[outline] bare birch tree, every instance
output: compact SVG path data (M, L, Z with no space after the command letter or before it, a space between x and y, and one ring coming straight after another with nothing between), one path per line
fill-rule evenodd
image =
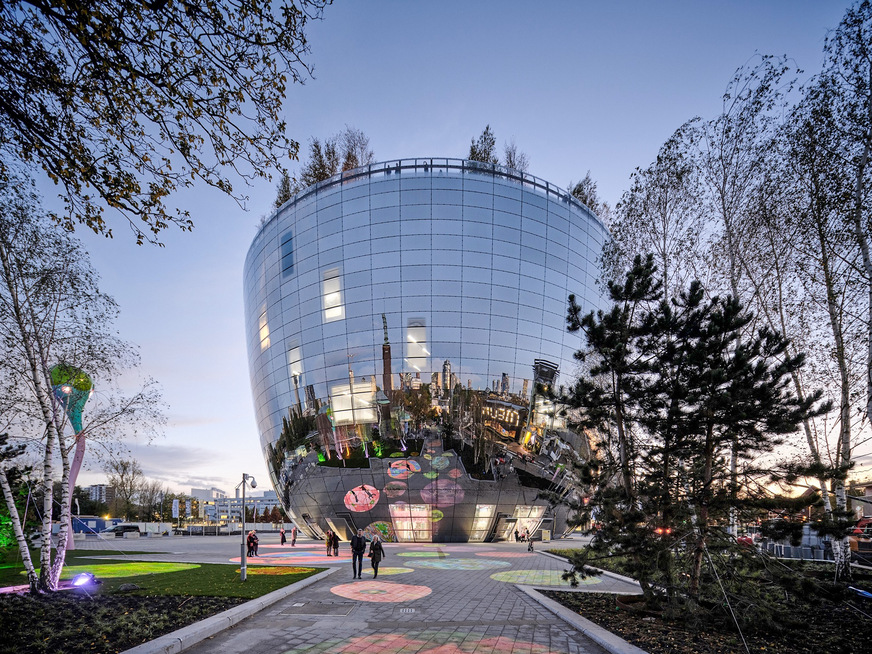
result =
M136 350L116 337L111 327L118 310L113 300L98 289L98 277L80 243L54 224L43 214L27 180L17 179L0 184L0 324L2 328L0 371L5 396L3 420L12 438L24 443L41 458L40 491L43 498L39 580L32 591L56 589L65 558L70 519L72 450L84 446L84 439L107 439L122 431L150 430L160 422L159 393L151 381L129 396L118 393L115 381L120 373L138 364ZM93 414L80 430L69 429L67 406L52 377L52 369L59 364L78 370L87 370L99 391ZM61 481L60 532L54 557L52 553L52 508L57 499L52 488L57 481Z

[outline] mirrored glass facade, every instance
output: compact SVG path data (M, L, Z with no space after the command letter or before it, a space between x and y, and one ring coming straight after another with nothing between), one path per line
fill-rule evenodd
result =
M574 293L585 310L599 308L598 260L607 232L596 216L566 192L535 177L483 163L445 159L412 159L375 164L338 175L298 194L266 220L251 245L244 268L246 327L252 390L260 436L272 481L291 518L312 536L334 529L344 538L355 528L375 530L395 540L488 540L510 534L518 527L559 531L559 518L537 498L537 486L561 483L560 449L575 438L535 390L537 386L571 379L580 337L565 330L567 295ZM444 425L458 440L442 441Z

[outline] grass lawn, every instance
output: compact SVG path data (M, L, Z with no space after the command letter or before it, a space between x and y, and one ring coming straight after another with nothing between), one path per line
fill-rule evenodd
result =
M68 654L119 652L316 574L322 569L305 567L248 566L248 581L242 583L239 578L239 569L236 565L147 562L118 559L92 559L93 551L69 552L62 578L69 579L81 572L90 572L103 583L85 593L69 590L38 597L16 594L0 594L0 611L3 636L0 640L0 654L60 653ZM22 565L14 561L0 564L0 586L27 584ZM124 584L134 584L139 588L121 591Z

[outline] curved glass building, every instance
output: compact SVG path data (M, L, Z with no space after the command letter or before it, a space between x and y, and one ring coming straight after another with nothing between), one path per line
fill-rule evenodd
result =
M408 159L376 164L345 172L300 192L263 223L248 252L244 272L246 326L252 391L259 431L271 479L290 517L310 536L321 537L328 528L347 538L359 527L399 541L457 541L514 538L514 532L562 532L565 518L537 496L542 489L570 492L567 458L587 452L586 438L569 430L537 389L572 378L580 336L565 331L567 296L574 293L585 310L600 308L598 259L608 232L594 214L566 192L538 178L499 166L453 159Z

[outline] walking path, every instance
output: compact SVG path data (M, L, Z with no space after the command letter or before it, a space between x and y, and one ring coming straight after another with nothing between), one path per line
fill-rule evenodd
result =
M529 553L525 543L469 544L385 544L386 554L376 580L365 557L363 579L353 579L348 543L342 543L340 557L326 557L323 543L308 541L298 542L295 548L274 543L272 535L262 535L259 556L248 561L255 565L302 565L337 568L335 572L269 606L231 628L221 631L187 651L193 654L212 652L233 653L338 654L345 652L376 654L601 654L604 650L574 625L566 622L526 592L524 586L572 590L561 578L566 562L539 552ZM127 541L124 549L141 551L162 544L164 552L134 555L136 559L238 563L238 545L231 544L223 537ZM638 586L625 580L606 575L581 581L578 591L630 593L638 592ZM536 544L537 549L565 546L564 542ZM94 546L96 556L113 554Z

